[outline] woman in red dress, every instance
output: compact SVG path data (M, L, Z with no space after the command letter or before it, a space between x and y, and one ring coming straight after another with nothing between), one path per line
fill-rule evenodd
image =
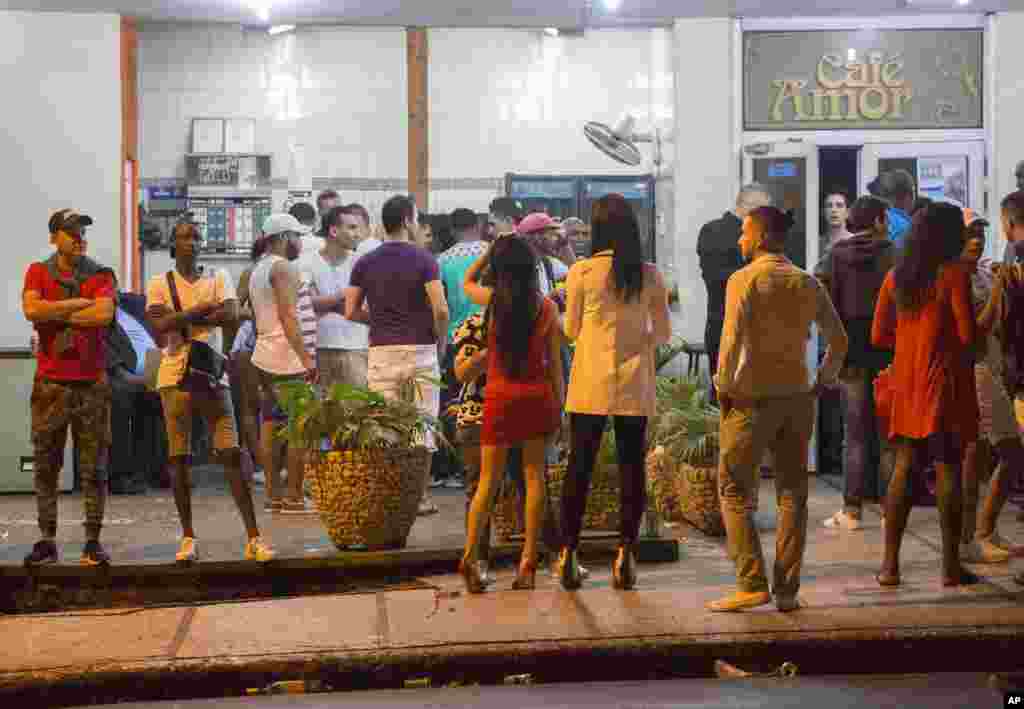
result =
M561 333L557 305L540 293L536 257L528 244L517 236L500 237L466 272L464 287L469 299L487 307L485 319L487 334L487 387L481 433L481 471L479 484L470 507L466 545L460 569L469 593L481 593L484 589L477 562L479 538L491 514L503 473L509 446L522 444L526 485L525 538L521 561L513 589L534 588L538 542L545 502L545 440L560 427L563 396L563 380L561 358ZM476 282L485 264L490 264L494 282L493 288Z
M977 438L979 413L974 378L974 355L977 333L972 303L969 266L959 261L965 239L962 211L949 203L935 203L916 214L900 263L887 275L878 299L872 330L873 346L894 349L889 439L895 444L896 462L885 502L885 549L882 567L876 579L883 587L900 584L899 550L912 502L908 489L908 471L929 459L935 462L942 541L942 582L946 587L977 582L977 577L961 568L958 551L962 517L960 464L963 446Z

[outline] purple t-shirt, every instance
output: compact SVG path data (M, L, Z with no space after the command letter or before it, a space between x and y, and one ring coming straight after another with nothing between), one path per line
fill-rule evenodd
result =
M369 340L370 346L407 345L427 345L436 343L433 314L425 288L426 283L439 280L439 269L435 258L427 250L407 242L386 242L358 259L350 276L350 285L362 289L370 309Z

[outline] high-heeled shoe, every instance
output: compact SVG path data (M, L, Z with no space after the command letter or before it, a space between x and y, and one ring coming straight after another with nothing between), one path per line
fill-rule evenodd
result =
M629 590L634 588L637 580L635 555L631 544L624 544L619 547L617 555L612 567L613 581L613 587L622 590Z
M531 562L523 561L519 567L516 578L512 585L512 590L531 590L535 589L536 562Z
M559 561L559 577L562 587L566 590L574 590L579 589L582 585L582 580L580 572L577 552L575 548L563 547Z
M470 561L464 556L459 565L459 572L462 576L468 593L473 594L481 594L486 590L486 586L481 578L478 566L475 562Z

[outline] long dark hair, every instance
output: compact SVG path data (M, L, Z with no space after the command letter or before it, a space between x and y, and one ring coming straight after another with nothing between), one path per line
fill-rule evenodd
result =
M495 282L487 315L489 329L493 326L502 369L513 379L520 379L525 371L530 338L537 323L541 303L536 255L524 240L516 236L506 236L497 241L493 248L490 267Z
M866 195L858 198L850 208L849 215L847 221L847 227L850 232L855 234L873 230L877 220L885 216L888 208L888 203L880 198L870 195Z
M910 311L919 309L933 296L935 283L941 267L947 262L958 260L963 250L965 239L962 210L954 205L942 201L929 205L915 214L909 235L903 247L903 253L894 271L894 279L896 300L901 310Z
M608 249L613 250L613 270L615 292L622 301L626 302L639 296L643 287L643 264L644 258L639 226L635 213L623 195L611 192L595 201L592 208L592 236L591 253L595 254Z

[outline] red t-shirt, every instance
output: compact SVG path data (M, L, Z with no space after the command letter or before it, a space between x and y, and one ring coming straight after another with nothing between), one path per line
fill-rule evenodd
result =
M104 328L73 328L72 346L63 352L57 353L57 334L62 328L61 324L44 322L34 325L39 337L36 377L62 381L98 381L106 367ZM44 301L54 301L68 299L66 291L52 278L46 265L33 262L25 275L24 291L38 291ZM94 299L115 296L115 283L110 272L104 272L88 278L82 285L80 297ZM72 273L61 273L61 277L71 278Z

